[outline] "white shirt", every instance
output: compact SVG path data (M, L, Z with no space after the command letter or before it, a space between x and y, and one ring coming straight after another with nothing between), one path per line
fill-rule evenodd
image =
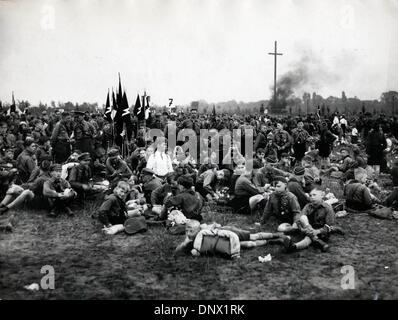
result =
M340 119L340 125L344 124L346 127L348 125L347 120L345 118L341 118L343 119Z
M354 127L352 130L352 136L357 136L358 134L358 130Z
M156 152L149 157L146 168L153 170L156 175L160 176L164 176L168 173L173 171L172 162L170 156L163 152L156 151Z

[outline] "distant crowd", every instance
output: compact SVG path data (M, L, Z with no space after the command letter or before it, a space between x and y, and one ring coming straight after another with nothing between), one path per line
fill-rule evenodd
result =
M302 117L270 117L258 114L240 115L152 113L146 121L133 121L132 136L129 142L125 133L115 136L114 125L101 115L78 111L71 113L52 110L38 116L14 113L0 115L0 194L0 230L13 231L17 208L46 209L49 217L55 218L64 212L73 218L77 208L87 201L101 201L101 207L93 216L102 224L104 234L115 234L122 231L133 234L149 225L164 224L177 234L186 233L186 239L176 248L176 253L189 252L195 255L211 251L227 251L230 256L240 255L233 252L235 247L251 247L274 243L281 243L287 253L314 245L324 251L328 251L327 240L332 233L344 234L344 230L336 225L336 217L355 212L366 212L393 219L397 218L398 182L398 164L396 157L398 130L398 118L381 115L360 114L348 116L336 113L323 118L312 114ZM203 220L202 209L205 203L218 206L229 206L235 214L254 214L265 229L272 218L280 222L275 232L252 233L234 226L224 226ZM171 128L178 134L185 131L194 132L197 142L195 152L186 148L186 139L177 140L170 148ZM325 186L324 179L335 179L344 191L344 199L337 199ZM379 182L381 173L391 181L393 189L388 191L382 189ZM219 133L237 129L242 135L226 138ZM152 137L148 132L152 129L157 129L164 133L162 137ZM225 239L230 244L227 250L213 239ZM290 233L298 233L303 236L299 242L293 242ZM212 136L201 136L201 129L208 129ZM249 142L253 152L247 155L245 146ZM247 137L248 129L252 130L253 136ZM382 200L377 194L385 194Z

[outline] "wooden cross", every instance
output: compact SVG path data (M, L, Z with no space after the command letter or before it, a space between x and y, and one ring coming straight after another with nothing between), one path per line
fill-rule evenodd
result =
M277 56L279 55L283 55L282 53L278 53L277 50L277 41L275 41L275 47L274 52L270 53L267 54L272 55L274 55L274 107L276 107L276 87L277 69Z

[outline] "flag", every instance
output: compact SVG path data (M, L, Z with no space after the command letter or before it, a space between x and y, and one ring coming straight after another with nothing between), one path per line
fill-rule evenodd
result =
M149 117L150 113L150 96L147 96L146 99L145 115L145 117L146 121Z
M2 105L2 101L0 101L0 112L1 112L3 108Z
M215 118L216 114L216 109L214 104L213 106L213 115Z
M120 72L119 74L119 86L118 91L116 97L117 104L119 107L122 103L123 96L121 83Z
M7 115L10 115L12 111L13 112L19 114L21 114L22 113L20 109L16 106L14 96L14 92L12 92L12 103L7 113Z
M117 110L117 106L114 91L113 93L113 88L112 91L112 104L111 117L112 121L114 121L116 114Z
M133 130L133 124L132 122L130 110L126 94L126 92L124 92L122 99L122 104L123 108L122 119L124 126L125 130L127 134L127 140L130 141L132 136Z
M142 105L141 104L141 100L139 94L137 94L137 97L134 108L134 115L137 116L138 120L144 120L145 118L145 113Z
M144 95L142 97L142 105L141 103L142 110L144 114L143 119L145 119L146 104L146 100L147 94L146 96L146 91L144 91Z
M111 122L112 121L111 112L112 110L110 105L109 90L108 88L108 92L107 96L105 109L104 113L104 117L107 121Z

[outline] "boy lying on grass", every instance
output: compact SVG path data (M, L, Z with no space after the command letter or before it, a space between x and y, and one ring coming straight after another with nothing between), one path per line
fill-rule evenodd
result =
M240 247L245 248L249 248L266 245L268 243L285 243L289 238L281 233L271 233L263 232L255 233L232 226L221 226L220 224L214 223L209 225L205 224L200 224L200 222L196 220L187 220L186 225L186 236L183 242L176 247L175 252L176 254L185 253L190 253L195 256L199 256L200 252L193 246L196 238L202 230L217 230L215 231L224 230L229 231L235 234L238 238L240 243ZM214 232L214 237L220 237L217 232ZM216 239L217 242L220 239Z
M311 202L306 205L303 209L300 217L296 222L301 233L305 236L304 239L294 244L290 238L291 237L287 237L284 244L287 252L291 252L307 248L312 244L319 248L324 252L328 251L329 245L323 241L328 240L330 234L335 233L344 234L342 229L333 225L335 221L335 214L331 206L323 201L325 193L319 186L313 189L310 193Z

